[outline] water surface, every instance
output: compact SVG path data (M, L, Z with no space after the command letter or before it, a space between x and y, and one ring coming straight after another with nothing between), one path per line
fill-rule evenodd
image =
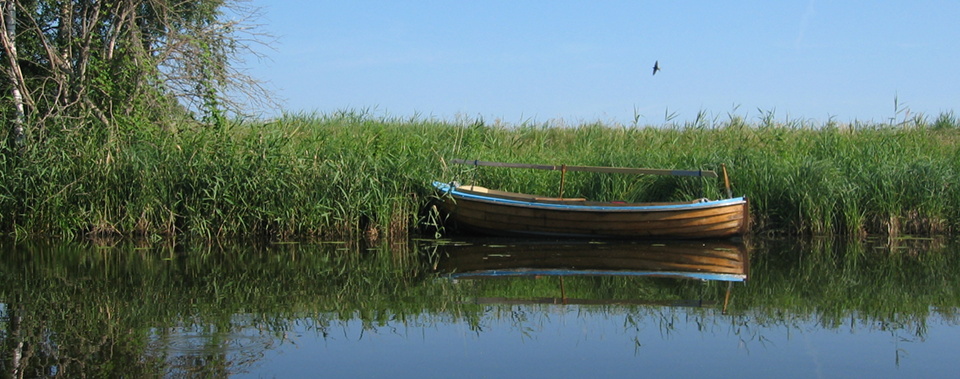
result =
M940 240L872 240L850 243L827 240L763 240L737 246L707 246L704 253L685 247L686 254L709 254L712 264L746 272L746 280L685 278L682 271L704 270L702 256L695 265L662 256L669 243L651 246L543 241L519 244L500 240L472 240L437 244L421 242L370 249L348 244L250 244L98 247L73 244L3 244L0 250L0 335L3 339L2 370L26 376L221 376L244 377L583 377L587 376L812 377L950 377L956 372L960 283L955 274L960 267L956 246ZM448 273L469 271L462 265L451 270L448 257L476 254L474 263L491 263L503 274L509 258L527 251L550 251L538 260L566 258L566 273L541 264L532 275L500 275L490 278L450 279ZM575 275L576 269L609 270L618 265L638 275ZM617 257L617 264L584 260L592 251ZM720 259L713 252L727 253L743 248L746 255L742 267L729 254ZM643 262L624 263L624 255L645 257Z

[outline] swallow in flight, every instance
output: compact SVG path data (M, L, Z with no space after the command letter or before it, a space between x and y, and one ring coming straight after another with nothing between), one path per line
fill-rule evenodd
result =
M653 67L653 75L655 75L659 70L660 72L660 68L658 62L659 61L655 61L655 65Z

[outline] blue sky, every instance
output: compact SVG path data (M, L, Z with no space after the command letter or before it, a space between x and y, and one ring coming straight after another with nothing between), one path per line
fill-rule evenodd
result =
M960 1L561 1L309 1L251 0L249 5L262 8L261 28L276 37L266 61L248 60L249 74L268 83L277 95L284 112L329 113L344 109L373 109L376 114L394 117L498 120L513 124L562 120L567 124L598 121L630 124L638 113L642 124L662 124L669 114L674 122L693 120L700 111L725 121L731 112L754 122L762 113L772 112L778 120L884 121L893 116L895 97L903 109L933 117L958 108L960 92ZM652 76L653 62L659 61L662 71Z

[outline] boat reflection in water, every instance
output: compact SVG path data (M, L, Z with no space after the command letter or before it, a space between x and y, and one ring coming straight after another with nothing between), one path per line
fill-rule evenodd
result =
M439 246L435 270L450 279L481 279L511 277L534 277L553 276L560 277L561 298L512 300L501 298L480 298L477 302L515 303L610 304L609 300L567 299L563 286L563 276L604 276L673 278L709 281L742 282L747 280L749 272L749 254L745 244L728 240L718 241L705 240L635 241L613 241L595 242L579 240L531 240L479 239L466 241L457 241ZM647 301L616 301L615 303L700 306L707 305L700 301L670 302L666 304ZM724 306L725 310L732 286L728 286Z

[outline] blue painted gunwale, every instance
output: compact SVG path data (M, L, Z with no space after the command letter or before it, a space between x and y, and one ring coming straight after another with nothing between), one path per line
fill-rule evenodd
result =
M447 183L436 181L432 185L443 193L466 199L504 205L523 207L572 211L605 212L650 212L691 210L711 208L746 202L745 197L740 197L718 200L713 200L697 203L693 203L658 205L616 205L604 206L549 203L534 201L525 201L482 195L461 191Z
M647 277L663 277L713 281L746 282L746 275L735 274L683 272L673 271L632 271L598 270L554 269L502 269L500 270L492 270L452 273L445 275L451 279L465 279L491 277L521 277L544 276L624 276Z

